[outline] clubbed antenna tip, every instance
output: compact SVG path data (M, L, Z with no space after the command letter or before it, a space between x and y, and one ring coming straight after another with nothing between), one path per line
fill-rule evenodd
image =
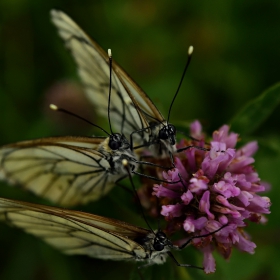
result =
M108 55L110 59L112 56L112 54L111 49L108 49Z
M56 105L52 104L49 105L50 109L57 111L58 109L58 107Z
M192 55L194 49L193 46L189 46L188 53L189 56Z

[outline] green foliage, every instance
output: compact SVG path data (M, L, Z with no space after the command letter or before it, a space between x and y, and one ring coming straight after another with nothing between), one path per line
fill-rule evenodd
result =
M188 45L194 45L193 58L171 115L171 122L180 123L182 129L194 119L199 119L209 134L231 119L232 130L240 134L241 140L258 140L260 148L256 156L255 166L262 179L272 184L271 190L266 195L271 197L273 203L267 225L250 225L248 231L257 246L256 253L251 255L234 250L229 262L217 255L217 272L210 276L198 270L177 267L169 258L166 264L140 269L145 279L280 279L279 265L279 241L280 193L277 188L280 184L279 172L280 160L280 138L279 81L280 41L278 37L280 22L278 0L266 1L176 1L94 1L90 0L76 1L55 0L43 1L5 1L0 2L0 113L1 145L22 140L57 135L100 135L99 131L47 109L50 103L56 103L106 127L106 121L97 120L93 109L83 100L76 87L77 80L75 66L70 55L66 52L49 19L49 9L59 8L68 14L105 49L111 48L114 57L149 95L165 115L179 82L187 56ZM5 280L24 279L64 280L109 279L140 279L136 271L139 263L102 261L85 257L63 255L41 241L16 229L0 224L0 241L2 256L0 266L0 278ZM141 226L145 226L132 198L122 190L115 188L109 196L99 201L76 209L123 220ZM1 182L0 196L40 203L48 202ZM202 254L190 247L181 252L176 252L176 257L182 263L202 265ZM156 221L151 221L156 228Z
M246 135L250 134L260 127L263 123L273 112L280 102L280 84L276 84L267 90L262 94L247 104L241 109L239 113L236 114L230 123L232 131L238 131L242 135Z

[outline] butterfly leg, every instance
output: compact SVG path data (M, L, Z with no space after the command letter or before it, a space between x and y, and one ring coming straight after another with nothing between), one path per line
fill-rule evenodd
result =
M169 252L166 253L171 257L171 258L176 265L182 267L187 267L194 268L198 269L203 270L203 267L200 267L189 264L180 264L176 259L173 254L169 251Z
M140 162L142 162L142 161L147 159L151 159L154 157L150 155L141 155L140 158ZM144 173L143 165L140 165L140 169L139 167L141 173Z
M177 154L178 153L191 148L195 148L199 150L206 151L211 151L209 150L211 149L197 146L194 146L190 145L192 146L187 146L176 150Z
M224 225L218 229L209 233L202 235L193 236L187 241L182 245L178 247L180 248L178 249L182 249L186 247L193 239L207 237L212 235L219 231L225 227L229 225L227 224L225 225Z

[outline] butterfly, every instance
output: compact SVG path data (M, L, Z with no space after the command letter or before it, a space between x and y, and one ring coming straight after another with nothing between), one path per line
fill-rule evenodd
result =
M80 38L88 38L82 30L69 18L63 12L51 11L53 22L58 26L62 37L68 37L70 27L77 29L76 35L71 34L69 41L74 51L74 55L79 66L79 71L84 83L91 93L91 99L98 99L98 109L107 116L108 110L108 88L112 90L110 106L110 117L120 133L112 133L108 138L96 137L53 137L21 142L0 147L0 179L7 180L13 184L20 185L38 195L64 206L70 206L99 199L110 191L115 182L127 176L127 171L122 164L123 158L129 162L131 172L139 175L136 171L138 164L137 157L132 150L127 137L131 137L131 132L141 128L141 133L145 143L154 143L152 131L159 128L159 124L149 127L147 112L158 119L163 119L160 113L145 94L139 95L135 90L131 93L133 88L139 89L130 79L121 68L114 63L112 67L113 75L111 80L109 60L108 55L94 42L95 49L90 42ZM147 103L142 102L141 96L146 96ZM90 79L92 72L96 73L95 79ZM158 148L162 150L163 145L159 142ZM163 125L164 129L169 126ZM87 85L86 80L89 80Z
M65 206L72 206L78 204L96 200L105 195L109 192L117 181L127 176L127 168L122 164L123 159L127 161L132 173L138 166L135 154L131 151L129 143L122 134L115 133L107 137L76 137L72 136L43 138L34 140L19 142L0 147L0 179L6 180L13 184L22 186L26 189L40 196L48 199L58 204Z
M202 268L187 264L179 264L175 259L170 250L178 250L182 249L188 245L190 241L180 246L174 245L166 236L163 232L159 230L155 231L135 226L125 222L88 213L76 211L8 199L0 198L0 220L6 222L42 239L47 243L68 255L86 255L90 257L106 260L113 260L120 261L124 260L143 261L148 265L157 264L163 264L169 255L175 262L179 266ZM188 239L191 240L198 237Z
M149 146L153 155L157 157L163 157L176 152L176 128L172 124L168 123L152 101L145 93L129 76L116 62L112 62L112 82L109 86L109 63L108 56L105 51L82 30L74 21L61 11L55 10L51 10L51 18L66 46L71 52L78 67L78 73L82 80L87 95L90 101L95 105L97 110L100 115L107 116L108 88L110 85L112 90L111 101L111 114L114 127L132 141L137 143L137 147L142 147Z

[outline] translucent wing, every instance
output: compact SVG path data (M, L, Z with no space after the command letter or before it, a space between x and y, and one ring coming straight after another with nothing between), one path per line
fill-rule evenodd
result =
M42 240L66 254L73 255L86 255L95 258L110 260L123 260L146 261L146 265L161 264L165 262L168 255L172 257L176 264L184 267L203 268L187 264L179 264L170 251L171 249L180 250L184 248L195 238L201 238L209 236L221 230L224 226L212 232L199 236L193 236L186 242L180 246L174 245L161 230L152 231L117 220L78 211L64 209L2 198L0 198L0 220L6 222L42 239Z
M42 239L49 244L67 254L81 254L100 259L122 260L137 259L142 259L146 258L146 253L143 247L133 240L146 237L150 231L123 222L91 214L41 205L0 198L0 219L5 221L21 229Z
M100 46L94 41L74 22L64 12L53 10L51 12L52 20L58 29L60 35L65 42L67 47L71 52L78 66L78 71L85 87L86 92L89 98L96 107L100 114L107 117L107 113L109 86L109 71L108 56ZM128 75L120 66L113 62L112 92L111 101L111 119L114 126L119 132L124 133L128 140L130 134L134 131L142 129L149 126L149 122L157 120L164 123L163 117L151 100L144 92ZM148 129L139 134L135 134L138 143L148 142L150 137L151 131Z
M117 162L114 168L110 165L109 161L114 162L113 153L108 146L108 138L96 137L53 137L21 142L4 146L0 150L0 178L21 186L40 196L44 197L60 205L69 206L98 199L110 191L113 186L115 181L126 175L126 172L120 169L116 170ZM115 157L119 158L118 153Z

